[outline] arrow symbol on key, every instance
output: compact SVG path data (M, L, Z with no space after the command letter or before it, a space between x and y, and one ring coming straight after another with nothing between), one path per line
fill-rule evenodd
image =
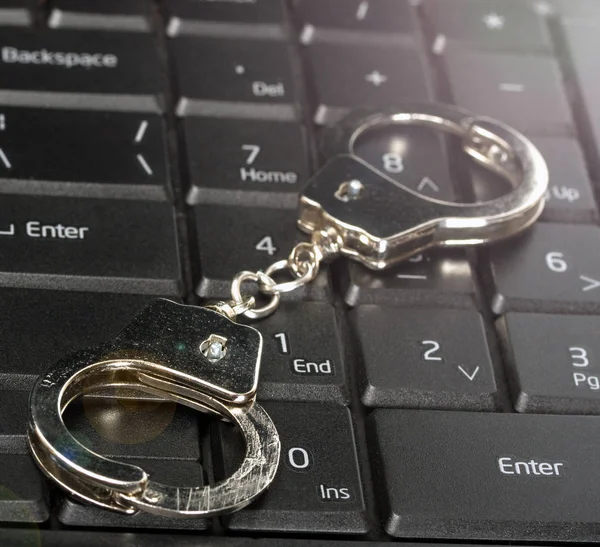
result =
M417 188L418 191L421 192L427 187L431 188L433 191L438 192L440 191L439 187L428 177L424 177L420 182Z
M600 281L594 279L586 276L581 275L580 279L589 284L582 288L582 291L585 292L592 290L593 290L600 287Z
M470 374L468 374L466 370L461 366L457 366L458 370L461 372L472 382L477 374L480 368L479 366L476 367L474 371Z
M0 236L14 236L15 234L15 226L14 224L10 224L8 230L1 230L0 232Z

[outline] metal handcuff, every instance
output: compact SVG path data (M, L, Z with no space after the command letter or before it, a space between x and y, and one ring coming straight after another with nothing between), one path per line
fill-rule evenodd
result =
M263 272L242 271L232 280L231 300L204 307L181 305L162 299L154 301L111 341L99 347L81 351L59 361L37 380L30 397L29 443L34 457L43 472L78 500L129 515L141 511L171 517L203 517L235 512L252 502L272 483L277 471L281 448L277 430L265 410L255 402L263 340L257 329L235 322L238 316L258 320L276 311L282 295L314 280L322 263L344 255L374 270L384 269L433 246L465 246L493 242L516 234L535 222L542 210L549 176L543 157L530 141L506 124L442 105L405 105L395 109L355 112L327 132L323 150L333 158L310 180L300 196L298 225L312 240L295 245L288 259L275 262ZM158 483L140 467L99 456L78 442L67 429L61 415L74 399L109 388L126 388L146 392L231 421L238 426L246 442L245 459L233 475L214 485L179 487ZM461 205L421 196L354 156L356 140L371 131L392 125L416 125L444 131L461 139L463 150L472 160L510 181L512 192L488 202ZM243 295L244 282L253 282L269 302L259 308L253 296ZM277 282L275 278L288 271L289 281Z

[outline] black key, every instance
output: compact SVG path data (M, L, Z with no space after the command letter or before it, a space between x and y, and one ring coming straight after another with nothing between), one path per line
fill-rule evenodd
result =
M256 0L249 2L218 2L202 0L170 0L163 5L168 13L167 34L172 37L181 34L195 34L236 38L285 39L287 35L285 24L285 8L282 0Z
M48 20L48 27L53 28L82 28L110 30L141 31L150 31L150 25L148 20L151 4L149 0L88 0L84 3L78 0L55 0Z
M543 138L532 138L532 142L536 145L544 157L548 166L550 176L549 187L546 197L546 203L542 217L545 220L575 222L592 222L597 219L598 211L582 152L577 141L569 139Z
M28 391L1 390L0 393L0 438L0 451L7 450L18 452L25 449L25 438L27 431L29 400L29 395Z
M550 52L552 48L549 30L543 17L537 13L531 4L517 0L460 0L449 3L443 0L426 0L424 4L425 12L437 34L436 41L448 39L475 50L487 49L499 51Z
M343 406L320 404L266 403L265 408L274 421L280 436L282 446L280 467L272 485L254 504L228 518L227 525L230 530L241 531L262 531L361 534L367 531L351 417L349 411ZM229 476L236 468L244 453L243 445L231 427L221 426L221 447L224 451L224 472Z
M144 33L131 33L93 32L66 30L59 32L6 28L0 36L0 100L5 104L19 105L70 106L109 110L160 111L158 96L161 92L161 79L157 53L151 36Z
M200 256L202 277L196 290L200 296L210 298L230 298L231 279L242 270L256 271L260 269L264 270L274 262L288 257L293 245L307 238L297 228L295 211L279 209L236 207L226 207L210 205L194 206L194 212ZM287 293L290 298L299 299L309 298L318 300L328 298L329 290L326 268L322 268L316 280L300 289Z
M432 304L443 307L472 308L475 300L475 288L470 265L463 252L457 251L443 251L414 256L404 263L383 272L376 272L349 260L343 272L342 287L346 303L351 306L362 304Z
M382 33L390 33L385 39L394 40L400 34L417 35L418 23L414 8L409 0L329 0L327 9L323 9L323 3L319 0L299 0L296 8L300 17L306 25L303 34L304 38L309 37L311 42L316 37L324 40L333 39L341 34L328 32L328 30L337 30L350 31L349 39L356 39L356 31L372 31L378 33L378 37L383 37Z
M512 382L515 408L520 412L540 413L544 412L578 414L600 414L600 345L597 338L600 327L600 317L508 313L499 321Z
M361 348L364 367L364 376L361 383L362 400L365 405L373 407L383 406L419 408L478 410L493 410L497 407L496 386L481 315L473 311L399 309L368 305L359 307L351 312L357 338Z
M2 4L0 7L0 25L5 26L28 26L32 24L32 18L31 13L28 8L28 3L24 0L3 0Z
M495 313L501 314L507 311L523 311L596 313L600 308L600 229L594 226L578 226L538 223L522 236L490 248L493 281L495 285L492 308Z
M401 99L418 100L424 101L432 97L432 88L424 57L415 44L409 43L400 45L352 44L342 44L318 43L308 47L308 54L315 84L317 108L314 115L314 122L321 125L333 124L350 109L361 107L373 107L397 104Z
M445 57L448 76L455 103L479 115L487 115L501 120L530 135L573 135L573 124L566 96L561 84L562 79L557 62L551 58L529 55L505 55L466 51L459 48L448 48Z
M587 21L600 19L600 4L594 1L586 0L543 0L534 5L540 14L546 16L558 17L572 19L579 19Z
M592 161L591 169L594 177L598 177L600 170L600 84L591 71L597 70L598 62L596 52L600 44L600 34L598 30L600 26L600 18L597 26L592 25L588 19L579 21L567 21L563 27L563 34L570 57L567 72L567 80L573 93L577 98L575 111L578 123L584 137L583 143Z
M345 371L338 343L339 339L333 307L326 303L301 303L283 302L276 313L254 325L263 335L263 351L258 394L258 400L305 401L347 403L349 396Z
M80 547L84 545L88 547L105 547L107 538L105 534L101 534L94 530L53 529L29 530L22 528L4 528L1 536L6 539L7 545L25 545L34 540L39 542L41 537L42 547ZM202 540L207 544L217 547L314 547L315 540L293 538L247 537L229 537L211 536L209 540ZM161 537L156 533L111 531L109 538L111 546L118 547L156 547L157 540L162 540L165 534ZM168 547L197 547L199 539L195 534L168 534ZM353 547L357 542L352 540L342 541L337 536L334 542L329 542L337 547ZM379 542L369 542L369 546L376 547L389 547L389 543Z
M171 40L171 45L179 86L178 115L202 115L237 118L292 120L296 118L295 96L289 61L289 50L287 45L267 41L255 40L244 41L182 36Z
M60 358L77 350L98 345L110 339L132 320L139 311L152 300L153 296L147 296L58 291L23 290L19 289L0 289L0 300L3 304L0 308L0 388L30 389L37 375Z
M26 449L17 453L10 451L6 453L0 448L0 522L9 522L14 523L21 522L40 523L46 521L49 517L49 509L48 494L40 472ZM2 534L3 544L7 545L11 543L6 541L6 536Z
M380 472L387 485L386 531L396 537L453 539L466 540L598 541L600 537L596 507L600 501L600 492L593 478L598 474L598 421L595 417L545 416L469 412L464 413L406 410L376 410L369 425L375 428L381 454Z
M548 167L550 176L549 187L546 196L546 204L541 218L548 221L569 222L592 222L598 217L598 211L581 149L574 139L560 138L532 137L532 141L543 155ZM495 175L485 169L477 167L473 171L474 187L477 198L481 201L493 198L506 192L510 189Z
M0 283L9 287L45 288L152 294L178 294L181 285L173 207L168 204L150 202L23 196L3 196L0 205L0 254L3 258L0 265Z
M65 496L58 509L58 518L61 523L70 526L86 526L116 528L180 529L195 530L206 530L209 525L207 519L170 518L151 514L141 511L133 515L123 515L91 506L81 504ZM179 461L143 459L127 459L126 463L139 466L150 475L152 480L175 486L202 486L204 482L203 469L199 463L190 461Z
M115 112L13 108L0 108L0 176L2 180L0 193L33 193L80 196L98 196L149 199L166 199L169 179L166 152L164 123L159 115ZM57 127L64 128L57 133Z
M308 178L308 163L305 132L299 124L280 122L229 120L205 118L186 118L183 122L186 140L187 159L190 172L191 187L187 201L191 204L215 202L232 205L266 205L296 208L298 203L298 194Z
M367 133L354 144L354 153L384 173L406 186L428 197L452 201L456 198L450 175L446 149L440 135L428 129L416 127L403 129L398 126L381 131Z
M104 399L87 397L79 400L68 406L63 415L66 426L77 440L92 451L111 458L130 457L170 460L172 465L176 466L179 460L198 460L200 456L199 442L198 417L197 412L172 402L131 400L127 399Z

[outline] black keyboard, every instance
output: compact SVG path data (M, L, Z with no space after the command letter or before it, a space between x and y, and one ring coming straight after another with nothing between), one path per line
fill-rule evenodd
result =
M600 189L600 1L594 0L15 0L0 0L0 541L1 545L272 546L404 542L598 542L600 535L600 231L596 198ZM274 420L282 440L282 462L270 491L248 508L224 518L178 520L141 514L126 516L79 504L43 478L28 453L26 435L28 392L43 368L67 353L108 340L157 295L192 304L228 297L231 277L240 270L257 270L283 258L303 235L296 229L296 204L304 183L326 159L320 145L322 134L354 108L390 106L404 100L449 102L509 123L530 137L547 159L551 176L544 216L527 234L487 249L428 252L382 274L343 260L324 269L310 286L285 298L278 313L255 325L265 337L258 399ZM243 445L233 428L184 407L126 393L107 393L72 403L64 420L77 439L98 453L138 464L162 482L185 485L211 484L232 473L243 454ZM456 144L422 128L382 130L356 143L356 154L425 196L462 201L484 199L499 190L499 183L456 153Z

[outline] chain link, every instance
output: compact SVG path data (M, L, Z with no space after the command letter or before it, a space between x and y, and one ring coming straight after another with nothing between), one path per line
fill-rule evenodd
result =
M297 289L309 283L315 279L319 272L321 262L326 258L339 254L341 247L341 238L332 230L322 230L313 233L311 242L301 242L293 248L288 258L274 262L264 271L251 272L247 271L239 272L232 281L231 292L232 299L229 304L230 308L241 310L239 314L250 319L261 319L273 313L278 307L283 293L287 293ZM255 284L258 292L270 298L262 307L257 307L251 296L242 295L242 284L249 282ZM276 282L274 277L287 271L292 279L288 281Z

